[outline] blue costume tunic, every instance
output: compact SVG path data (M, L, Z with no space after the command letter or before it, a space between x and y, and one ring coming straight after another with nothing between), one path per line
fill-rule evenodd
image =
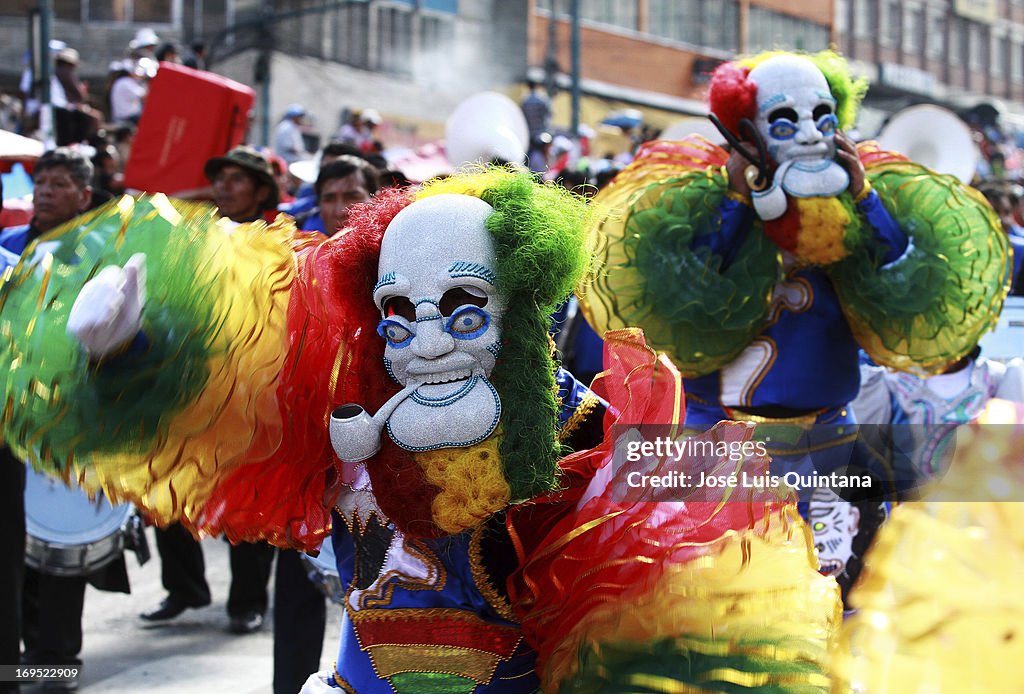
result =
M687 398L687 428L704 430L721 420L743 418L730 411L778 407L798 413L815 413L826 421L837 422L837 418L854 423L845 405L855 397L859 388L859 348L851 332L831 282L823 270L809 266L793 266L775 289L770 313L760 333L736 360L721 370L684 381ZM726 198L719 208L722 220L719 234L698 236L694 243L707 245L728 264L744 235L750 232L754 219L754 211L743 203ZM888 248L882 262L886 264L898 259L908 247L907 237L881 203L877 194L873 191L856 206L873 228L876 241Z
M0 230L0 271L7 267L16 265L25 248L28 244L30 227L29 225L21 225Z
M340 644L333 686L362 694L380 692L428 694L435 692L514 693L535 692L540 684L534 671L536 654L525 641L505 599L504 581L514 567L515 552L505 532L501 513L476 529L436 539L411 539L375 516L357 525L335 513L332 539L340 581L349 588L344 603ZM582 416L591 430L604 404L567 372L560 370L557 379L562 407L558 422L563 442Z

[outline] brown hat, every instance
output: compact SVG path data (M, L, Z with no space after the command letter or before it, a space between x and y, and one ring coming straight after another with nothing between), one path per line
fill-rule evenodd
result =
M279 200L277 183L274 177L270 162L259 152L254 148L244 145L233 148L224 156L208 159L204 167L204 172L208 180L212 181L223 168L228 165L236 165L253 174L259 183L268 186L271 192L263 209L276 208Z

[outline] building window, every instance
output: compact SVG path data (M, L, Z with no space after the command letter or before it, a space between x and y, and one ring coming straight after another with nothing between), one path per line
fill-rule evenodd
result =
M447 46L450 47L454 38L454 23L448 18L427 14L420 17L420 47L427 51L443 49Z
M973 71L980 71L984 64L984 59L985 47L982 32L980 25L971 23L969 26L968 68Z
M948 57L949 65L954 66L959 66L964 63L966 38L965 34L966 28L963 22L951 18L949 25L949 44Z
M172 21L172 0L54 0L53 7L55 19L79 22L94 21L151 23L168 24ZM29 12L37 8L39 3L35 0L0 0L0 16L17 17L26 17Z
M853 0L854 7L853 28L853 33L856 39L867 39L873 36L874 32L876 0Z
M172 23L172 0L114 0L112 5L132 5L132 21L140 23ZM90 5L94 4L98 0L90 0Z
M402 75L407 75L411 73L411 61L413 38L413 12L401 7L380 7L378 14L378 58L379 69L385 72Z
M368 5L364 3L351 3L337 9L334 14L334 18L336 29L334 40L334 60L357 67L369 68L369 37L370 33L369 20L370 14Z
M881 0L883 4L880 25L880 44L888 46L896 46L899 35L902 9L898 1L892 0Z
M95 0L82 0L84 12L83 21L100 21L125 22L130 21L129 3L124 1L118 2Z
M195 39L205 36L211 36L226 28L228 21L228 0L204 0L201 4L197 3L194 10L198 16L197 21L193 23L191 38Z
M738 50L739 40L739 9L737 0L648 0L648 31L651 35L682 42L696 46L734 52Z
M325 47L325 37L327 25L325 14L318 12L306 12L298 20L301 42L305 49L306 54L321 59L330 54L330 46Z
M921 7L907 7L903 15L902 48L903 52L910 55L920 55L922 47L922 28L923 24Z
M55 17L60 20L68 20L78 22L82 22L82 0L54 0L53 4ZM10 16L25 16L29 10L37 6L37 3L31 2L26 2L19 12L11 12ZM9 14L5 10L2 14Z
M989 53L991 57L990 65L991 65L990 73L994 76L1001 77L1008 73L1008 38L1003 36L998 36L990 32L990 40Z
M25 18L34 9L38 7L38 0L7 0L4 2L0 2L0 16ZM61 0L54 0L55 7L61 4ZM67 4L81 5L76 0Z
M580 0L579 9L581 19L603 24L634 30L638 28L637 0Z
M810 51L822 50L828 47L830 38L828 27L795 17L759 7L750 7L748 27L748 51L753 52L775 49L792 49Z
M945 39L946 24L942 15L937 13L933 13L928 16L928 30L926 35L927 49L927 57L934 59L938 59L942 57L945 50Z
M1010 44L1010 77L1013 82L1021 82L1024 78L1024 45L1019 39L1013 39Z

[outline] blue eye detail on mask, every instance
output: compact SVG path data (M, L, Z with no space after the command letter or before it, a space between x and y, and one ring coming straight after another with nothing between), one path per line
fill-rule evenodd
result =
M816 123L817 130L827 136L835 134L838 126L837 118L833 113L820 117Z
M773 122L769 125L769 133L772 138L778 140L786 140L794 138L798 130L796 124L788 120L780 119Z
M469 305L458 309L448 318L444 330L457 339L468 340L478 337L488 330L490 322L490 315L478 307Z
M408 345L411 341L414 335L409 329L396 321L389 319L384 319L378 324L377 331L379 335L385 339L392 348L402 348Z

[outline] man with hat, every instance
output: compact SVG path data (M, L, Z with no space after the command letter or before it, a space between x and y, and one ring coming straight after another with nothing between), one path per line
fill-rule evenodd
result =
M255 149L245 145L236 147L223 156L209 159L205 164L204 172L212 187L213 201L220 210L221 215L239 223L254 221L262 218L266 212L275 210L279 201L278 190L270 163Z
M9 663L18 661L19 639L25 641L22 663L44 665L79 665L83 639L82 616L87 582L100 590L130 593L126 564L122 554L109 564L86 575L64 576L24 565L25 519L24 497L25 467L9 448L1 446L0 454L0 490L4 492L0 528L0 541L7 566L0 575L0 592L7 600L0 605L0 658ZM99 201L92 188L93 164L80 150L62 147L45 152L35 163L33 175L35 209L30 224L0 229L0 271L16 263L34 241L96 206ZM42 692L64 692L77 690L77 681L45 682L41 688ZM0 692L17 692L19 687L0 682Z
M129 123L137 124L141 116L148 89L144 71L139 68L133 61L125 59L111 62L109 66L110 79L109 83L108 96L111 120L115 123Z
M54 116L57 144L61 146L84 141L91 137L99 127L101 115L87 103L87 91L78 78L77 71L80 59L79 52L73 48L66 46L56 53L54 72L51 78L50 101L54 108Z
M138 30L134 38L129 42L127 50L133 71L147 78L151 78L156 74L157 62L155 58L155 50L161 41L155 31L148 26Z
M292 104L288 108L275 131L274 146L275 151L290 164L295 161L311 158L311 154L306 150L302 135L301 124L306 112L303 106L299 104Z
M136 59L143 57L147 57L152 58L155 50L159 43L159 38L155 31L149 27L145 27L138 30L135 36L128 44L128 50L131 56Z

